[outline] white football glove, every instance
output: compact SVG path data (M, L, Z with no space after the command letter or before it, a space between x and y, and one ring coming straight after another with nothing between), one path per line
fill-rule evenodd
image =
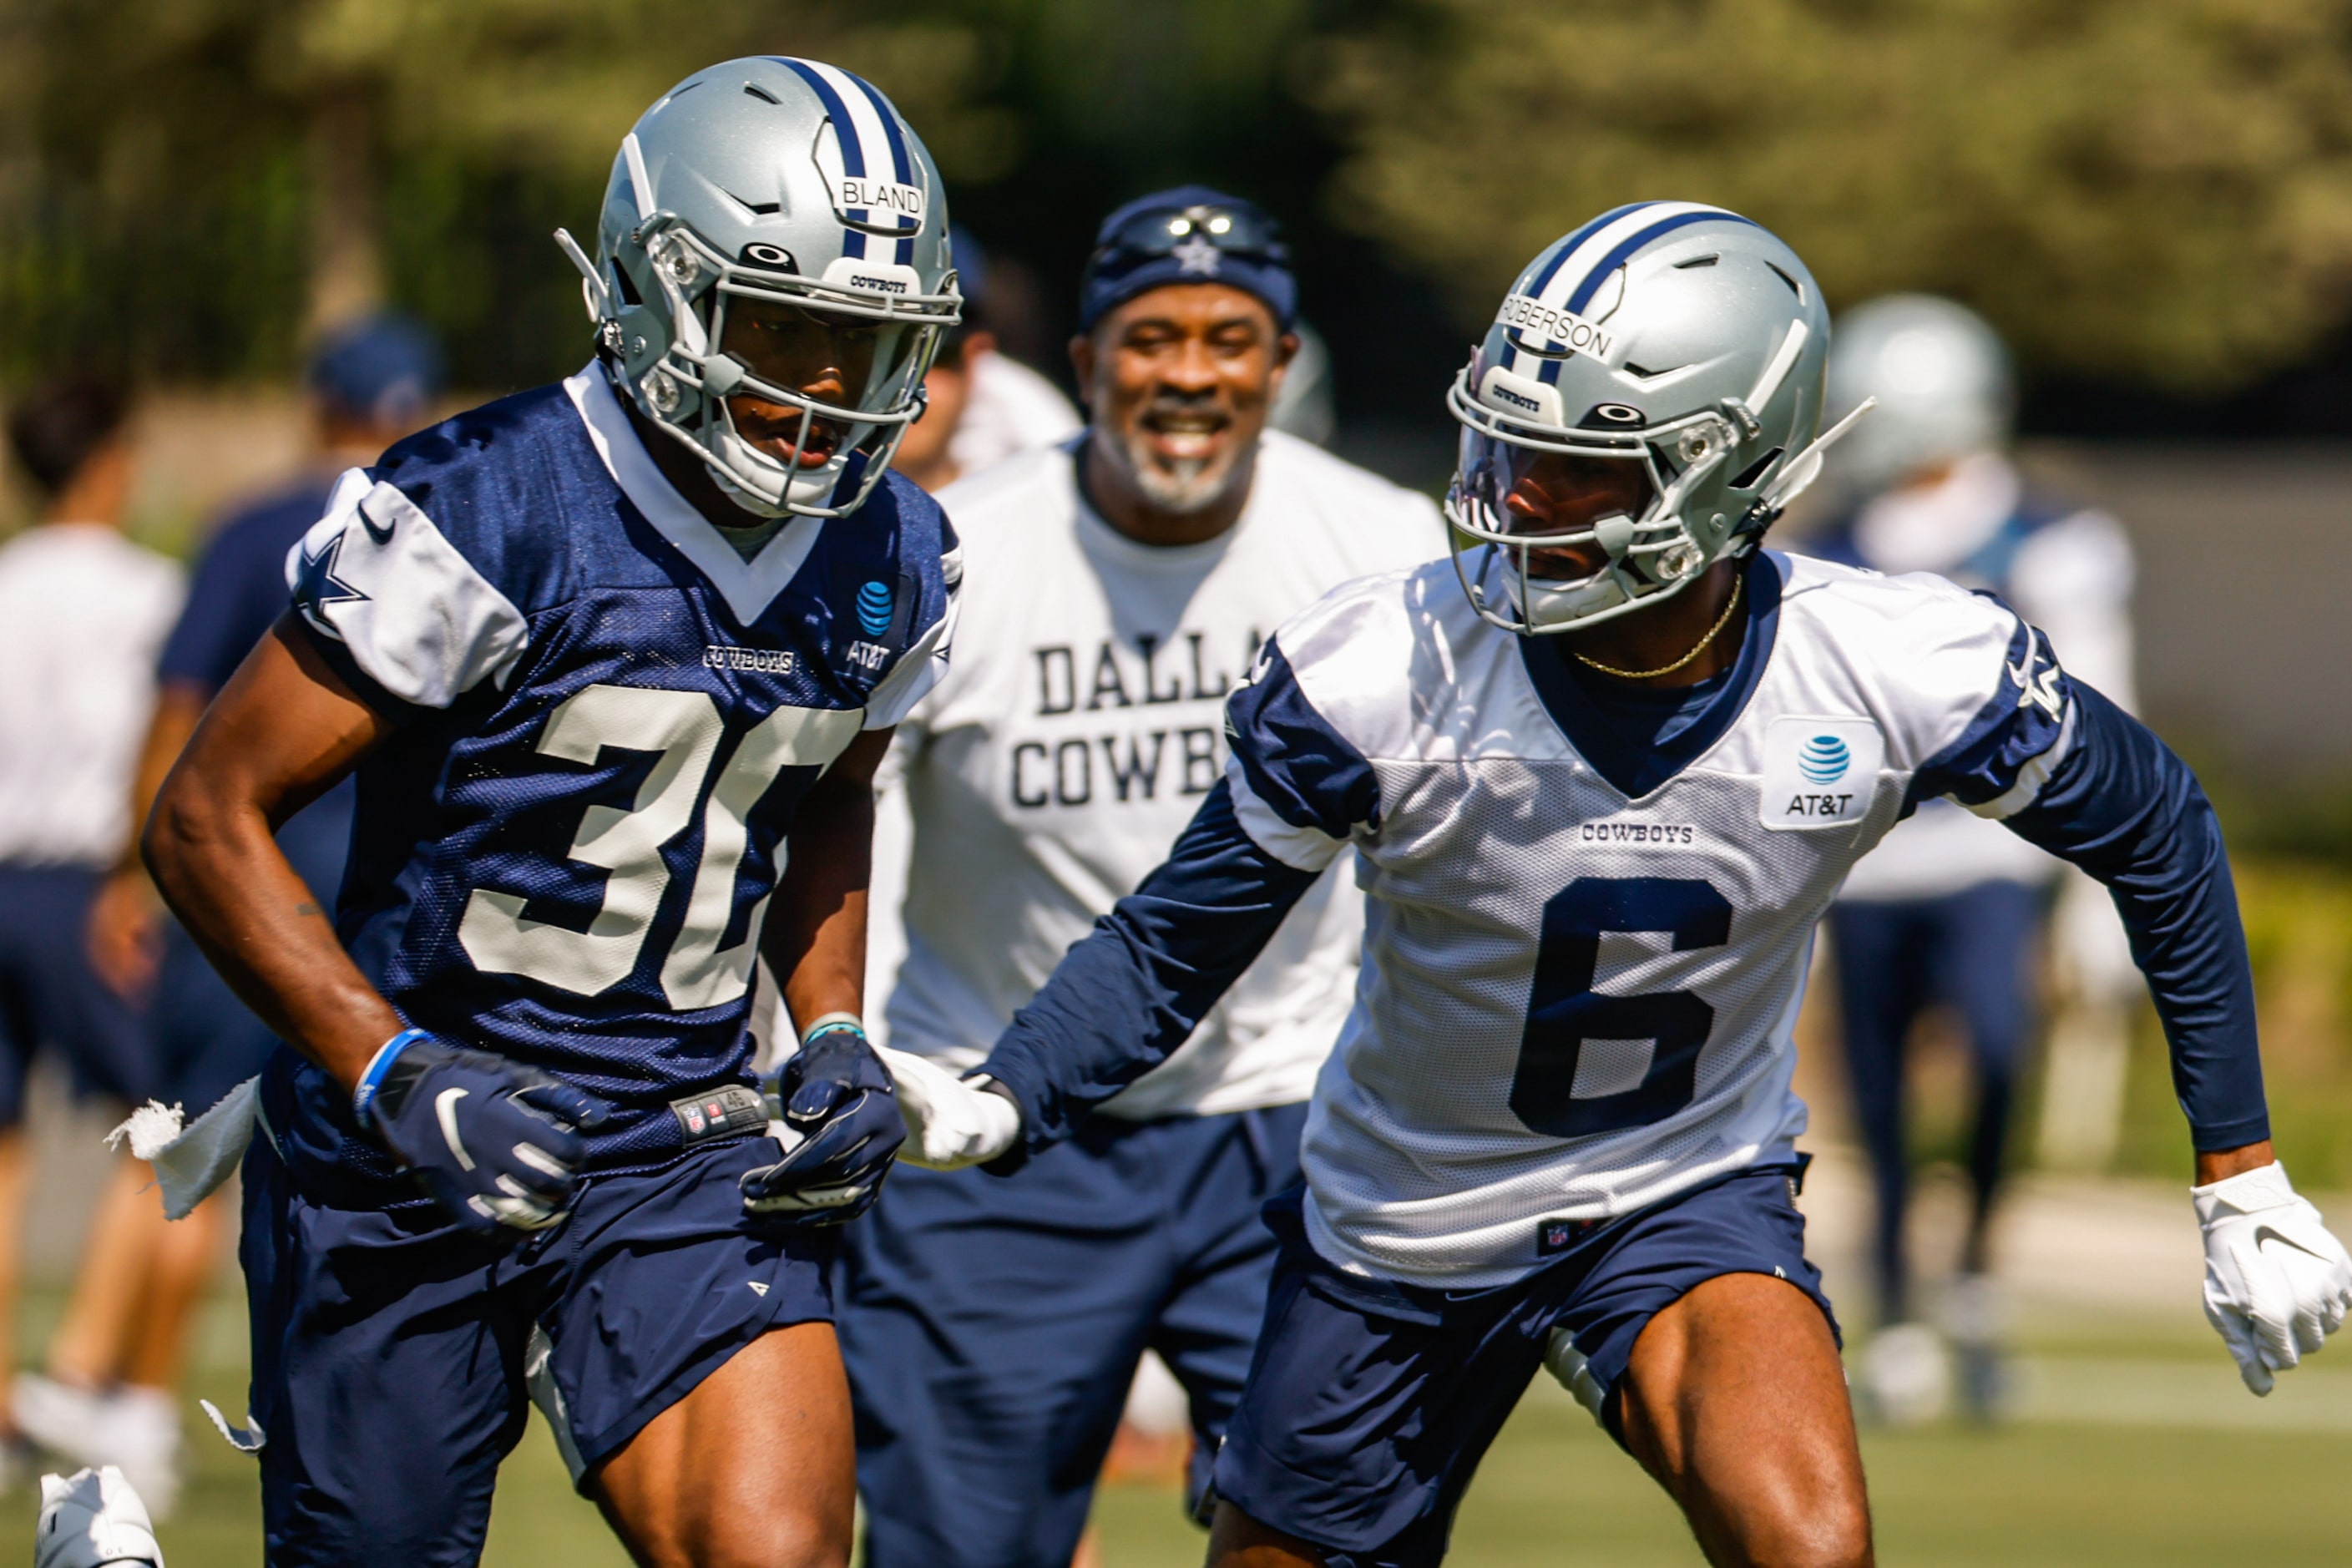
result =
M897 1154L899 1161L929 1169L952 1170L992 1161L1011 1150L1021 1134L1019 1108L1007 1098L977 1086L986 1080L965 1080L923 1057L877 1046L876 1050L894 1079L897 1103L908 1133Z
M2294 1194L2282 1164L2274 1163L2191 1190L2206 1253L2205 1314L2224 1341L2249 1389L2259 1397L2272 1391L2275 1373L2293 1368L2342 1325L2352 1304L2352 1259L2311 1204Z
M147 1568L163 1568L163 1559L144 1505L119 1468L110 1465L98 1469L85 1468L69 1477L51 1474L41 1477L42 1504L37 1529L35 1568L98 1568L112 1564Z

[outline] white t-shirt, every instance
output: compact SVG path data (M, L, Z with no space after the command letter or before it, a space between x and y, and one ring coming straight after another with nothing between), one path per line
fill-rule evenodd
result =
M179 611L184 591L180 571L169 559L131 542L110 526L45 525L23 532L0 548L0 862L110 867L127 845L131 778L154 700L156 656Z
M2080 510L2035 528L2016 546L1998 581L1980 581L1966 567L2016 513L2024 488L2016 469L1998 453L1981 452L1958 462L1942 482L1886 494L1869 503L1856 518L1853 544L1868 565L1889 574L1936 572L1971 588L1990 588L2048 636L2070 673L2127 710L2135 707L2132 631L2128 611L2135 562L2128 539L2114 518L2096 510ZM1840 897L1855 900L1906 900L1946 896L1993 879L2042 883L2061 872L2062 863L2019 837L1947 802L1932 801L1897 826L1852 872Z
M1226 767L1223 702L1272 629L1339 583L1435 558L1444 542L1433 503L1291 437L1269 432L1261 448L1248 503L1234 529L1205 544L1160 549L1128 540L1080 502L1072 443L1032 453L950 488L940 497L965 544L966 577L955 652L948 674L903 724L885 773L886 795L904 795L915 824L904 908L905 959L893 989L882 975L889 1043L962 1068L978 1063L1072 942L1157 865ZM1105 1108L1128 1119L1234 1111L1304 1100L1350 1005L1362 931L1361 898L1344 869L1324 877L1181 1051ZM887 899L877 899L874 949L887 965L894 921Z
M1045 375L999 352L977 354L971 362L969 399L949 444L949 452L961 475L971 476L1020 452L1057 443L1076 434L1083 424L1075 406Z

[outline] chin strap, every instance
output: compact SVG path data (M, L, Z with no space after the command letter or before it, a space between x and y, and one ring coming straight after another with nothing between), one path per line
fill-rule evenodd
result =
M552 236L559 247L580 272L583 280L583 300L593 321L600 326L614 315L608 286L583 248L565 228L558 227Z
M1742 531L1759 531L1777 519L1789 504L1818 479L1823 466L1823 456L1831 446L1848 433L1877 403L1875 396L1865 397L1857 407L1814 440L1783 468L1751 510L1751 521L1745 521Z

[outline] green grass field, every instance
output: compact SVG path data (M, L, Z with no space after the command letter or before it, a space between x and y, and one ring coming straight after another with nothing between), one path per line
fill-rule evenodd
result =
M2260 1405L2238 1392L2218 1349L2186 1337L2140 1336L2097 1341L2046 1339L2029 1345L2036 1356L2027 1420L1991 1433L1950 1426L1869 1436L1866 1444L1883 1562L1899 1565L2197 1564L2334 1565L2352 1558L2352 1515L2339 1489L2352 1468L2352 1370L2318 1364ZM1565 1396L1539 1384L1490 1456L1458 1522L1453 1563L1469 1568L1588 1563L1626 1568L1699 1563L1675 1510ZM492 1568L625 1568L625 1559L592 1507L572 1495L545 1432L535 1423L504 1476L486 1562ZM181 1510L162 1532L172 1568L247 1568L260 1560L253 1466L200 1426L190 1431L194 1476ZM1180 1519L1174 1493L1155 1487L1108 1488L1097 1510L1108 1568L1197 1568L1203 1537ZM243 1394L237 1302L217 1300L200 1336L203 1369L194 1391L237 1412ZM34 1503L22 1489L8 1501L16 1521L0 1531L0 1568L28 1563Z

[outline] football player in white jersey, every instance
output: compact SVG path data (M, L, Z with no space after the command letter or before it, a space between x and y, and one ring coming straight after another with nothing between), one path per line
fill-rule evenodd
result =
M1545 249L1519 278L1449 400L1465 432L1450 508L1455 561L1345 585L1279 628L1228 709L1233 763L1167 861L1074 950L970 1080L928 1079L900 1100L916 1124L905 1153L938 1163L996 1155L1009 1101L1032 1154L1181 1043L1323 866L1352 846L1369 910L1359 996L1311 1102L1300 1195L1268 1211L1284 1240L1255 1360L1215 1464L1214 1563L1431 1564L1476 1462L1539 1364L1550 1366L1675 1499L1715 1563L1871 1562L1869 1511L1832 1319L1802 1246L1791 1037L1814 927L1852 865L1921 800L1951 795L2108 884L2162 1016L2194 1141L2210 1315L2257 1393L2342 1322L2352 1260L2288 1183L2270 1147L2245 949L2214 816L2189 772L2151 733L2062 670L2047 640L2000 604L1929 576L1891 577L1761 550L1761 533L1815 471L1827 316L1802 261L1753 222L1697 204L1643 203L1605 213Z
M911 807L915 840L904 913L908 952L887 1005L888 1046L959 1072L979 1062L1068 947L1154 868L1224 774L1223 702L1274 627L1343 581L1436 558L1444 535L1433 503L1265 426L1292 350L1297 284L1270 218L1250 203L1194 185L1139 198L1107 218L1085 279L1074 359L1092 422L1080 438L1019 457L942 491L971 558L951 669L902 724L884 776ZM1103 1104L1080 1131L1001 1182L901 1170L889 1202L845 1237L841 1331L858 1416L860 1485L869 1500L866 1560L880 1568L1068 1563L1141 1352L1155 1349L1187 1389L1196 1435L1195 1498L1249 1364L1276 1247L1258 1211L1296 1180L1306 1099L1350 1004L1363 916L1356 888L1339 872L1318 877L1179 1056Z

